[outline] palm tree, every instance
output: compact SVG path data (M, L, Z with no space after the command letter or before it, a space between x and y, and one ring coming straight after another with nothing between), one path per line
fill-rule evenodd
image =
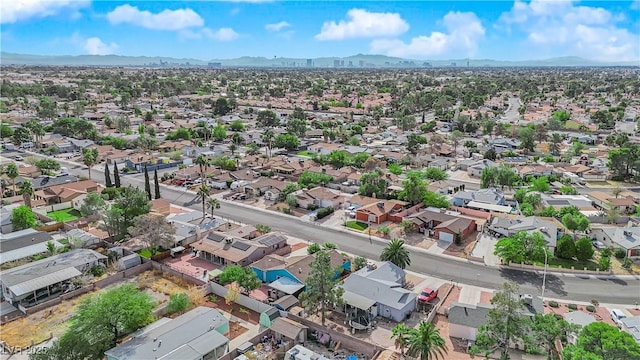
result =
M273 139L274 139L275 135L274 131L272 129L268 129L263 133L262 140L262 141L266 148L267 155L268 159L271 155L271 151Z
M208 165L208 162L206 158L201 154L199 155L198 155L195 161L195 164L199 166L200 170L201 178L204 179L205 177L205 172Z
M84 165L88 167L88 176L90 180L91 178L91 169L98 161L98 150L94 148L95 149L92 149L84 148L82 154L82 161Z
M403 323L398 323L395 327L391 329L391 339L395 339L395 345L396 349L400 348L401 356L405 356L405 348L408 344L409 336L411 332L411 329L406 327Z
M384 248L380 256L380 261L389 261L402 269L404 269L411 264L410 255L409 251L404 247L404 241L400 239L395 238Z
M207 202L207 206L212 215L213 215L214 210L219 209L220 207L220 203L218 199L216 198L209 198Z
M549 141L549 152L552 154L558 154L560 149L559 148L560 143L562 143L562 136L558 133L553 133L550 138Z
M203 183L198 189L197 191L197 195L201 198L202 203L202 207L203 219L203 221L206 215L205 208L206 202L209 197L211 193L210 189L207 185Z
M7 165L7 166L5 170L5 174L12 180L12 188L15 194L15 180L19 175L19 171L17 165L12 162Z
M443 358L448 350L445 341L442 337L438 328L434 324L423 320L419 325L417 329L412 329L409 336L408 343L408 348L407 355L419 360L431 360Z
M21 185L20 189L25 205L31 208L31 196L32 198L34 192L32 186L31 182L29 180L25 180Z

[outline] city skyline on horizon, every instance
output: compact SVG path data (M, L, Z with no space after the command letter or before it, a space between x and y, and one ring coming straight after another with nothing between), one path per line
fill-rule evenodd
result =
M573 56L596 61L640 61L640 0L609 2L544 1L540 0L524 1L476 2L407 1L401 2L347 2L240 0L201 2L135 1L123 2L79 0L25 0L21 2L1 2L0 9L2 52L43 55L108 55L164 57L201 59L229 59L241 57L292 58L349 57L357 54L389 56L416 60L483 59L518 61ZM317 14L320 3L323 11Z

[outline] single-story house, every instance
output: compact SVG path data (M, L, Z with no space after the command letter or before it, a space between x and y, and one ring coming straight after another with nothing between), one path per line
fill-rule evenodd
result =
M197 252L197 256L215 264L224 265L235 264L243 266L247 266L261 259L265 256L274 253L283 255L290 253L291 249L287 242L287 237L278 233L269 233L251 240L236 237L232 237L226 234L215 232L210 232L206 238L197 241L191 245Z
M299 190L294 193L294 195L300 207L305 208L309 208L309 206L313 206L321 208L332 206L336 209L340 207L343 199L339 192L323 187L316 187L309 190Z
M475 341L479 327L485 324L489 311L492 307L491 305L483 304L472 305L454 302L448 309L449 336L456 338L460 338Z
M132 334L131 339L105 352L107 360L150 359L174 359L187 360L218 359L229 351L229 339L225 336L229 331L229 320L216 309L205 307L198 307L174 319L163 318Z
M512 219L495 217L492 222L488 227L489 232L494 236L503 237L510 237L521 231L529 232L538 231L543 237L548 247L553 251L556 247L557 241L564 233L564 227L556 220L552 218L543 218L535 216L531 216L529 217Z
M602 242L607 246L618 247L623 248L629 258L640 258L640 227L634 227L626 227L622 228L618 227L607 227L595 228L591 230L591 238Z
M380 224L386 221L400 222L402 219L396 215L404 210L407 203L396 200L378 200L377 202L366 205L356 209L356 219L362 222L376 224Z
M472 177L480 178L483 170L488 167L496 167L499 165L498 164L492 161L487 159L483 159L473 164L468 166L467 170L467 174Z
M451 199L451 203L455 206L467 207L471 202L478 203L488 204L493 205L506 205L506 200L503 192L495 188L488 188L475 191L468 191L462 190L455 193Z
M376 264L371 264L351 274L343 283L344 294L343 299L345 306L361 310L369 313L373 316L380 316L400 322L408 318L416 308L417 294L404 288L405 282L405 274L403 270L390 262L383 262Z
M621 319L622 326L622 330L627 332L631 334L636 342L640 345L640 316L635 316L631 317L628 317Z
M475 220L470 219L458 216L451 215L441 211L437 212L428 209L412 215L406 218L414 223L419 232L424 233L429 232L431 236L437 239L447 241L453 241L458 234L464 239L477 230L477 225Z
M599 191L590 191L587 195L592 199L595 206L601 209L607 210L616 209L622 213L626 214L635 213L636 208L636 204L632 198L628 197L616 197L612 195Z
M39 231L30 228L19 231L1 235L0 238L0 264L18 260L38 254L47 252L47 243L54 240L49 232ZM57 242L53 242L56 247L59 248L63 245Z
M75 249L70 251L6 270L0 272L0 289L3 297L12 304L27 307L32 306L56 296L73 287L72 280L86 273L93 267L104 263L106 257L94 251L86 249Z

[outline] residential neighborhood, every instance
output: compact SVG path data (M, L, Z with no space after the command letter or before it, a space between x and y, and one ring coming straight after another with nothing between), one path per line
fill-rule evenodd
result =
M462 72L454 69L361 71L295 71L231 69L188 69L3 67L0 231L0 343L4 354L33 358L182 359L373 359L430 358L428 354L442 353L441 359L501 358L527 359L560 358L580 349L587 327L608 326L628 347L628 359L640 354L640 293L640 198L637 126L618 128L617 123L638 123L640 107L636 72L627 68L608 69L616 78L578 67L555 72L543 69ZM125 307L137 309L125 327L114 320ZM424 334L435 334L428 351L411 344ZM516 325L527 332L497 335L491 328ZM610 82L628 91L608 93L601 88ZM585 86L579 96L572 89L575 79ZM112 305L114 316L94 317ZM551 339L545 332L549 326L560 329ZM104 328L96 338L86 327Z

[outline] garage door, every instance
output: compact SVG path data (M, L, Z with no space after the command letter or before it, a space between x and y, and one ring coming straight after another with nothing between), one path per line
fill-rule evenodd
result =
M454 235L446 232L440 231L439 234L439 240L450 242L453 242L454 238Z

